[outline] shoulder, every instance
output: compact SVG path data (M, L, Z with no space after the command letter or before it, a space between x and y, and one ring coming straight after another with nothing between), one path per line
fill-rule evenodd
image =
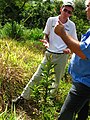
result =
M50 17L47 19L52 21L53 20L57 20L58 18L58 16L54 16L56 17Z
M75 26L75 24L72 20L68 19L68 23L73 26Z
M90 37L90 29L88 29L86 33L86 36L89 37Z

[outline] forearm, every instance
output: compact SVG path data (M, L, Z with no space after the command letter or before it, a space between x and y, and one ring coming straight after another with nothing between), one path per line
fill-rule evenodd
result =
M85 55L80 48L80 42L74 39L70 36L69 36L67 32L66 34L63 24L60 22L62 21L58 21L55 26L54 31L57 35L61 37L64 42L65 42L69 49L83 59L86 59L86 56Z
M76 54L83 59L86 59L86 57L83 53L80 48L80 42L76 40L75 40L65 32L64 34L60 35L60 36L66 44L70 49L70 50Z

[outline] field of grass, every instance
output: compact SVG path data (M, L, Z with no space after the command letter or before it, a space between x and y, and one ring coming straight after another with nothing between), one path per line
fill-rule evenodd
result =
M44 55L45 48L40 41L20 41L20 42L15 40L9 39L0 39L0 110L2 115L2 111L4 111L6 107L7 104L11 103L11 100L15 98L20 95L20 94L25 86L28 82L31 77L36 70L42 59ZM21 114L21 111L23 111L21 116L23 116L24 113L25 115L25 111L21 110L16 110L18 111L17 113ZM62 94L64 92L66 93L63 87L63 82L61 85L62 91L60 94ZM35 111L34 112L34 114L36 114ZM62 98L61 96L58 97ZM33 113L33 112L32 112L31 117ZM64 86L68 86L66 85L64 85ZM66 94L62 95L63 96ZM69 87L68 88L69 90ZM29 110L30 112L30 109Z
M42 118L40 111L42 111L37 108L37 104L32 101L29 101L25 103L22 107L20 106L16 109L12 110L12 108L10 108L8 111L6 105L11 103L11 100L15 98L20 95L23 89L28 82L31 77L36 70L42 59L44 55L45 48L40 41L18 41L10 39L0 39L0 120L44 120L44 118ZM51 117L49 120L56 120L57 117L64 100L70 88L71 84L70 76L68 75L67 70L68 65L67 64L64 76L60 83L60 86L57 98L56 97L56 101L54 101L54 106L51 108L47 108L51 110L47 111L49 110L46 111L45 115ZM48 117L47 119L45 120L48 120ZM12 106L8 106L10 107ZM52 116L50 115L52 114ZM48 111L48 114L47 112ZM52 117L53 116L53 119Z
M34 73L37 68L38 64L40 63L43 56L44 47L43 46L39 41L35 42L31 41L27 41L23 42L24 41L19 42L14 40L8 39L0 39L0 90L2 93L0 94L3 94L3 99L6 101L10 99L14 98L14 95L16 98L16 95L20 94L20 93L22 89L31 77L33 73Z

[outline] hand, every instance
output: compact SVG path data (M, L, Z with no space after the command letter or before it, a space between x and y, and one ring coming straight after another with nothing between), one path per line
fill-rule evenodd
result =
M62 36L65 34L64 25L60 22L62 21L58 21L55 26L54 28L54 32L61 37Z
M43 42L43 44L47 49L49 46L49 42L47 40L43 39L39 41Z
M68 48L67 48L62 51L66 54L70 54L71 52L72 51Z

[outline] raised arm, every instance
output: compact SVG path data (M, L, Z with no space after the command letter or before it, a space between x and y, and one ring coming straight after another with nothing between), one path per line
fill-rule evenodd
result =
M69 48L71 48L69 49L83 59L87 59L86 58L85 54L81 51L80 46L80 42L74 39L69 35L67 35L69 34L65 32L63 24L59 21L58 22L55 27L54 30L55 33L62 38L62 39L66 44L68 47Z

